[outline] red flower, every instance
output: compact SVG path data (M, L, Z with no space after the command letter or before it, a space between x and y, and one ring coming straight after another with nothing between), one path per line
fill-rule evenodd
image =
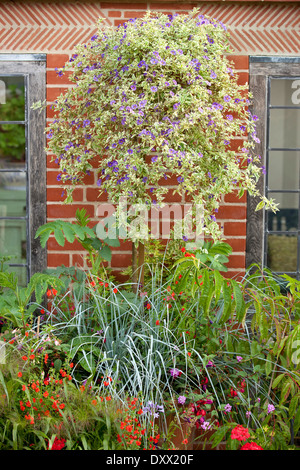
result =
M240 425L237 425L236 427L232 429L231 434L231 439L235 439L241 441L247 440L250 436L248 429Z
M114 288L113 291L115 293L119 292L118 291L117 288Z
M56 436L52 446L51 450L61 450L65 445L66 440L64 439L58 439ZM48 444L48 448L49 450L49 446Z
M183 253L187 250L183 247L182 246L181 250Z
M254 442L250 442L245 444L239 449L242 450L264 450L263 448Z

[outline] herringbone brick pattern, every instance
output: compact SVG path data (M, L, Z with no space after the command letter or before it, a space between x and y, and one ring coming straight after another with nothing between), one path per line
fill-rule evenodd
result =
M6 1L0 3L0 52L41 52L70 53L76 44L88 41L95 31L95 23L98 17L104 17L108 24L117 25L132 17L142 16L146 9L161 10L170 13L187 11L196 5L201 8L202 13L218 19L225 23L231 35L231 45L235 54L275 54L294 55L299 53L300 47L300 7L299 2L222 2L216 2L212 1L188 3L168 2L142 2L130 3L103 1L60 2L56 1L37 2L23 0L14 2Z

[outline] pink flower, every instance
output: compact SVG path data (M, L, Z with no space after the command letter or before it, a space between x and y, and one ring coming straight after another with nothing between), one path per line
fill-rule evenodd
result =
M174 369L170 369L170 373L172 377L177 378L175 377L180 377L180 376L182 373L183 372L176 368L172 368Z
M178 403L180 404L184 404L186 400L186 397L184 396L179 396L178 399Z

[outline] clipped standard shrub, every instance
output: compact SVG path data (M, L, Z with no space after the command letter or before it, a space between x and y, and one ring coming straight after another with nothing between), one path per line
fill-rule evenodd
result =
M63 184L67 193L66 202L72 202L72 191L93 168L94 160L98 162L98 184L100 193L106 192L113 203L119 204L121 197L126 198L126 204L142 204L143 210L163 204L168 188L160 183L172 175L177 178L177 192L188 195L194 207L202 207L201 221L204 234L216 239L221 236L221 229L217 223L216 216L222 196L237 189L241 196L246 189L251 195L259 195L255 184L262 172L260 156L254 154L254 146L258 140L255 128L256 116L250 115L247 87L238 84L237 75L226 55L230 52L226 27L221 22L202 15L195 8L191 13L171 16L148 11L143 18L130 20L117 28L104 26L102 18L98 22L98 33L92 37L90 43L77 46L74 53L63 69L58 71L59 76L67 71L75 85L59 97L53 106L56 117L47 130L49 145L61 170L58 178ZM274 202L261 195L259 208L266 207L276 210ZM243 142L237 150L232 150L231 143L238 138ZM148 229L141 236L148 237Z

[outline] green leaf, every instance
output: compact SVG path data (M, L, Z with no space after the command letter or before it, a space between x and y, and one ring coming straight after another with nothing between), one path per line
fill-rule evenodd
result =
M284 384L281 391L281 403L285 403L287 399L290 394L292 387L292 383L291 385L289 378Z
M258 203L255 209L255 211L258 211L264 208L265 204L264 201L262 201Z
M64 223L62 228L66 239L69 243L73 243L75 239L75 232L74 234L73 224L69 223Z
M242 291L239 284L234 280L232 278L231 283L233 290L234 298L236 305L236 313L238 321L242 321L245 313L246 308Z
M8 288L14 290L16 290L18 284L18 280L16 274L12 272L12 273L0 271L0 287L3 287Z
M266 377L267 375L268 377L271 372L273 367L272 358L271 354L268 354L265 364Z
M299 396L298 395L294 395L296 396L293 396L290 402L289 409L289 417L291 418L296 414L296 410L298 409Z
M111 261L112 255L111 249L106 245L104 245L99 251L99 255L106 261Z
M102 241L106 244L112 247L119 247L120 245L120 240L119 242L118 238L106 238Z
M62 230L59 228L54 230L54 236L58 244L63 247L65 244L65 239L63 235Z

